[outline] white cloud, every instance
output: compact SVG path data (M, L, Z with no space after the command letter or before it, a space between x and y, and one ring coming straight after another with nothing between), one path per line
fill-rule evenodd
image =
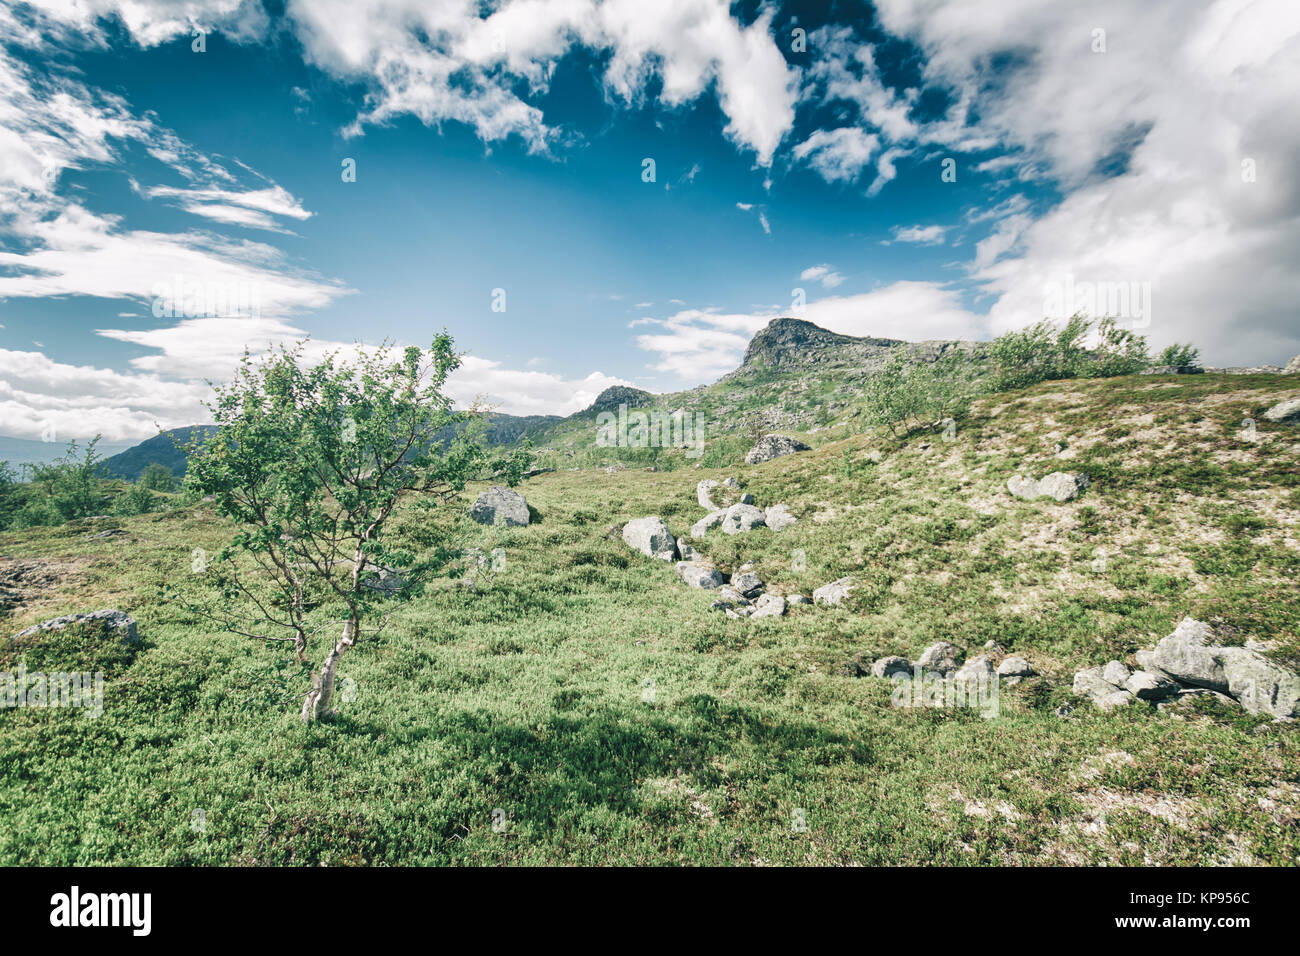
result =
M1300 328L1294 317L1300 287L1300 183L1292 172L1300 147L1300 126L1291 120L1300 86L1300 6L1288 0L1153 0L1140 4L1107 0L1083 6L1014 0L884 0L878 5L882 27L916 42L924 53L926 81L954 89L979 118L972 131L1022 155L1066 194L1060 205L1031 220L1008 210L992 235L977 247L973 274L997 297L989 317L993 332L1041 319L1049 282L1150 282L1153 308L1148 334L1154 346L1191 339L1214 364L1277 362L1300 350ZM987 63L1002 52L1035 51L1013 61L994 84L988 83ZM1107 29L1107 52L1092 52L1093 29ZM1254 160L1257 181L1243 182L1242 162Z
M758 217L761 226L765 233L765 234L771 235L771 229L770 224L765 212L760 212Z
M936 225L922 227L918 225L909 227L893 227L893 241L926 245L942 244L948 227Z
M820 281L824 288L833 288L843 283L844 277L837 272L828 264L821 264L803 270L800 274L800 279L806 281Z
M829 182L843 181L848 182L855 181L868 164L879 145L879 137L856 127L844 127L833 130L817 130L794 148L793 153L796 159L804 159Z

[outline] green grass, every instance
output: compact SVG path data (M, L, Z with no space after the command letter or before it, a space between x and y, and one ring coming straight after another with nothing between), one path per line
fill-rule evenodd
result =
M1261 407L1300 391L1291 379L1205 375L1052 383L982 400L951 444L929 435L902 441L859 435L761 466L546 473L521 488L542 520L524 529L484 529L410 510L400 515L399 537L415 549L431 546L436 528L458 529L476 548L505 548L506 566L474 591L448 580L394 610L385 630L347 654L341 670L356 692L334 721L306 727L296 717L305 682L280 649L209 631L178 604L158 601L159 586L203 587L190 570L193 548L216 549L230 530L205 507L116 520L131 536L90 540L80 524L0 535L0 554L81 563L59 588L36 592L0 621L10 631L55 615L117 606L137 618L144 645L105 674L105 713L96 720L70 710L0 710L0 862L28 864L1096 864L1296 863L1300 856L1300 757L1295 726L1207 705L1160 713L1143 707L1104 715L1078 700L1069 719L1057 717L1075 670L1150 646L1185 614L1226 619L1291 662L1300 656L1295 433L1259 420ZM709 609L710 597L605 535L609 525L657 513L680 535L699 517L695 482L734 474L762 506L783 500L801 520L783 533L712 534L699 546L727 571L750 561L775 592L804 592L847 574L859 584L847 607L793 609L779 621L734 621ZM841 664L857 655L916 654L941 638L975 653L989 640L1032 661L1046 676L1002 691L1000 714L893 708L889 682L842 676ZM1021 502L1003 491L1009 475L1079 468L1095 473L1095 484L1077 503ZM1242 416L1253 412L1265 441L1248 445L1235 436ZM42 648L42 666L75 657L83 647Z

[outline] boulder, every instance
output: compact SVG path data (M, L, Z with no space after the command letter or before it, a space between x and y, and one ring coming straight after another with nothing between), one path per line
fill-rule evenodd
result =
M690 533L691 538L698 538L702 537L711 529L721 524L727 513L725 510L715 510L691 526Z
M1007 488L1012 495L1028 500L1033 500L1046 496L1062 503L1076 498L1089 486L1089 478L1086 474L1078 472L1054 472L1037 481L1018 475L1008 480Z
M515 526L526 526L529 522L529 513L527 504L523 495L507 487L495 486L478 496L470 511L470 518L481 524Z
M1033 676L1035 672L1030 664L1020 657L1011 656L1003 659L997 667L996 672L999 677L1023 678Z
M798 519L788 511L788 507L784 504L776 504L766 509L764 515L766 524L772 531L779 531L796 523Z
M732 604L739 605L747 605L751 603L748 599L731 585L727 584L722 586L719 590L719 598Z
M801 594L794 594L786 597L786 601L788 605L806 605L811 603L809 598Z
M837 606L851 593L854 588L851 577L844 577L814 590L812 598L815 604Z
M871 673L875 676L881 678L891 678L896 674L910 676L912 671L912 664L908 659L900 656L885 656L874 662L871 668Z
M752 618L779 617L785 613L786 607L786 602L784 598L776 595L765 595L760 596L754 603Z
M1127 671L1120 662L1111 662L1105 667L1091 667L1076 673L1072 688L1074 694L1089 697L1104 712L1119 706L1127 706L1137 698L1130 691L1109 681L1106 676L1108 669L1111 676L1119 676L1119 672L1110 665L1115 665Z
M757 527L765 527L765 519L763 511L752 505L744 504L736 504L728 508L724 515L720 524L722 531L727 534L733 534L745 532Z
M1130 670L1119 661L1110 661L1104 666L1102 678L1114 686L1121 688L1125 686L1131 675Z
M746 572L731 576L731 585L744 596L751 599L755 598L762 592L764 585L758 575L752 572Z
M133 644L139 641L137 625L133 618L120 610L104 609L86 614L77 614L67 615L45 621L27 628L15 635L11 640L17 642L44 632L61 630L69 626L80 625L102 625L115 629L123 644Z
M1283 370L1283 374L1300 374L1300 355L1295 355L1288 363Z
M977 683L989 683L993 681L996 673L992 662L984 655L979 655L965 662L954 674L953 679L958 683L972 682Z
M1139 671L1132 674L1125 683L1124 688L1138 698L1145 700L1160 700L1178 693L1179 687L1177 682L1161 674L1156 674L1146 671Z
M723 576L716 568L694 561L680 561L675 565L676 573L689 586L702 589L718 589L723 583Z
M1292 399L1277 403L1263 413L1263 417L1270 421L1287 424L1295 424L1300 423L1300 399Z
M964 658L964 652L954 644L942 640L928 647L917 661L924 671L929 671L946 676L958 670Z
M712 501L710 495L713 489L719 485L719 481L715 479L703 479L697 485L697 500L700 506L711 512L718 510L716 505Z
M704 555L692 546L686 538L679 537L676 541L679 557L685 561L696 561L703 560Z
M624 525L622 532L623 541L645 555L659 560L672 561L676 559L676 540L660 517L648 516L630 521Z
M745 460L747 464L756 464L766 462L776 458L799 452L811 450L808 445L796 439L786 436L771 434L763 437L755 444L747 454Z

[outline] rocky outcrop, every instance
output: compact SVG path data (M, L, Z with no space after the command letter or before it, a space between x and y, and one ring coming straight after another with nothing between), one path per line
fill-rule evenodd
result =
M794 453L811 450L810 446L796 439L786 436L773 434L764 436L750 449L745 458L747 464L759 464Z
M720 588L724 581L722 573L713 567L697 561L681 561L676 564L675 568L678 575L687 585L697 588L710 590Z
M584 410L582 414L595 413L606 411L617 411L620 405L626 405L631 409L648 408L654 404L654 395L641 389L625 386L611 386L602 391L591 406Z
M622 538L625 543L647 556L659 560L672 561L677 558L676 540L660 517L648 516L627 522L622 529Z
M814 604L835 606L841 604L851 593L854 587L851 577L844 577L814 590L813 595Z
M120 610L110 609L102 609L91 613L66 615L39 623L21 631L12 638L12 642L21 642L44 632L62 630L70 626L103 626L115 631L123 644L133 644L139 641L137 625L133 618Z
M1300 399L1292 399L1277 403L1264 412L1262 417L1270 421L1286 424L1295 424L1300 423Z
M1008 480L1007 485L1008 491L1014 496L1028 500L1034 500L1041 497L1048 496L1061 503L1077 498L1089 485L1089 478L1086 474L1077 472L1054 472L1037 481L1018 475Z
M1217 632L1211 625L1188 617L1183 620L1172 633L1161 640L1152 651L1138 651L1137 660L1148 670L1183 684L1201 687L1228 694L1251 713L1269 713L1277 717L1289 717L1300 713L1300 676L1249 648L1217 644Z
M527 503L523 495L511 489L500 486L495 486L478 496L470 511L470 517L479 524L517 526L526 526L529 522L529 513Z
M721 530L727 534L732 535L749 531L757 527L765 526L765 519L764 512L755 506L747 504L736 504L727 509L720 523Z

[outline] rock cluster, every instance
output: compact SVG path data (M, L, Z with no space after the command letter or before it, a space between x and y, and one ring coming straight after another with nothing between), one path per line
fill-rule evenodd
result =
M86 614L77 614L67 615L45 621L29 627L15 635L11 640L17 642L47 631L61 630L69 626L88 624L102 624L117 631L123 643L135 643L139 640L136 621L124 612L113 609L105 609Z
M1286 424L1295 424L1300 423L1300 399L1292 399L1277 403L1263 413L1263 417L1270 421Z
M1054 472L1037 481L1018 475L1008 480L1007 485L1008 491L1014 496L1028 500L1034 500L1048 495L1060 503L1076 499L1089 486L1089 476L1078 472Z
M770 461L776 458L799 452L811 450L810 446L799 440L786 436L774 434L763 436L750 450L745 457L746 464L757 464Z
M478 496L470 511L470 518L481 524L515 526L527 526L530 518L527 503L523 495L507 487L495 486Z
M1157 701L1211 692L1239 702L1248 712L1269 714L1282 719L1300 714L1300 677L1249 647L1222 645L1217 630L1209 624L1187 617L1151 650L1138 651L1135 657L1142 670L1134 672L1117 660L1102 667L1089 668L1075 674L1074 691L1077 695L1089 697L1104 711L1140 700Z

